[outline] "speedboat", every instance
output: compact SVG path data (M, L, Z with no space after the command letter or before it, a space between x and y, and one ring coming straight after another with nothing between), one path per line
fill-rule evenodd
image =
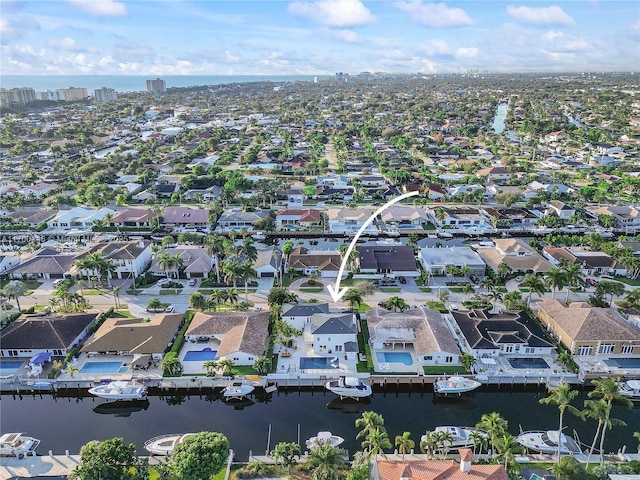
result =
M224 388L222 392L223 396L227 399L241 399L252 392L254 390L254 386L247 384L239 382L234 382L234 383Z
M640 380L627 380L629 381L620 382L618 385L620 394L632 400L640 400Z
M116 400L137 400L145 398L147 393L147 389L146 387L135 382L119 381L114 381L109 383L90 388L88 391L92 394L101 398Z
M7 433L0 436L0 456L14 456L20 458L24 458L24 456L31 454L35 455L35 451L41 441L32 437L25 436L21 433Z
M477 439L474 443L474 437L478 436L486 440L489 438L487 433L481 430L471 427L443 426L437 426L432 433L435 434L440 433L451 434L451 440L449 446L451 448L459 448L472 447L477 443ZM422 435L421 441L426 440L426 435Z
M440 379L434 383L434 392L442 394L459 394L471 391L481 386L481 382L469 378L458 376L453 376L446 379Z
M360 378L354 377L341 377L338 379L328 381L325 385L327 389L343 398L352 398L356 399L370 396L372 393L372 389L370 385L364 383Z
M306 446L308 450L313 450L325 445L328 445L332 447L336 447L340 445L344 442L344 438L339 436L335 435L328 431L322 431L317 433L317 435L306 440Z
M144 443L144 448L153 455L163 455L161 456L171 455L175 447L179 444L185 440L183 439L196 434L192 433L187 433L185 434L168 434L154 437Z
M528 450L545 454L558 454L558 445L560 442L560 455L582 454L582 451L579 445L573 438L560 433L556 430L550 430L548 431L529 431L521 433L516 439L519 444L523 446Z

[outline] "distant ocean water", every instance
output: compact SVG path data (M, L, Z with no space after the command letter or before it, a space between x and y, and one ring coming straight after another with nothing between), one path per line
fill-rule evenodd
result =
M1 75L0 80L0 88L32 87L38 92L72 87L86 88L91 96L95 90L103 87L114 88L118 93L140 91L146 91L146 80L158 78L154 76L77 75L52 75L44 76L22 75ZM319 80L329 78L325 76L304 75L280 76L250 76L238 75L194 76L183 76L170 75L158 77L166 81L166 88L177 87L183 87L266 81L277 82L312 81L317 77Z

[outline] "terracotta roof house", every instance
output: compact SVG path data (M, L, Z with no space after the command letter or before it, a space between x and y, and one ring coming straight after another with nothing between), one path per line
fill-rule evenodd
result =
M608 308L592 307L582 302L575 302L566 307L556 299L547 298L542 301L536 303L540 320L547 328L553 334L576 356L611 355L640 356L640 329L624 320L618 313Z
M492 248L480 248L476 251L493 271L498 271L498 267L502 262L510 266L513 272L526 272L541 273L549 271L553 265L521 239L509 238L492 239L496 245Z
M276 225L278 229L283 230L302 228L307 228L312 226L321 224L322 219L321 212L315 209L283 209L276 212Z
M158 216L157 213L149 209L140 209L128 208L115 214L111 221L112 225L120 227L150 227L152 219Z
M19 265L15 266L8 271L10 277L16 279L22 279L23 275L29 278L54 279L64 278L71 273L76 256L73 254L63 254L52 248L43 248L32 254L23 260Z
M324 278L336 278L342 262L342 257L338 251L310 250L301 246L293 249L290 254L288 259L287 268L291 268L306 275L317 274ZM344 273L348 274L350 270L346 269Z
M0 331L0 344L3 357L30 357L38 353L49 352L56 356L64 356L70 348L78 344L88 333L98 313L70 313L57 315L23 315Z
M374 457L371 462L370 480L508 480L509 476L501 465L474 465L472 452L467 449L459 449L461 460L459 464L454 460L430 460L425 456L421 459L391 460L381 456Z
M161 313L156 315L150 320L139 318L107 318L93 335L86 342L80 352L101 353L150 354L153 358L160 359L164 356L165 351L171 346L184 320L184 314L169 314Z
M264 355L268 346L268 338L269 312L224 312L207 314L199 312L195 314L185 334L185 340L189 342L196 342L203 339L219 342L217 349L217 357L231 359L237 365L252 365L257 358Z
M597 216L602 215L600 214L610 215L616 218L618 227L626 229L628 231L635 231L636 228L640 227L640 209L633 206L615 206L604 206L593 208L589 208L590 213Z
M451 314L470 348L473 354L479 358L484 357L497 356L503 354L513 355L536 354L551 354L555 346L547 339L546 335L536 322L529 317L524 311L519 312L505 311L498 313L490 313L486 311L476 309L468 311L452 311Z
M178 246L167 248L160 251L152 261L149 271L156 275L166 275L166 272L160 266L159 254L167 254L171 256L179 255L183 263L181 269L175 268L169 271L169 276L173 278L178 278L179 270L184 270L184 275L188 278L206 278L213 268L212 258L202 246L194 245L178 245Z
M417 357L417 362L421 365L449 364L454 365L459 365L460 349L453 335L447 326L444 317L439 312L421 306L417 308L408 309L404 312L393 312L381 309L374 309L366 312L366 319L370 334L371 347L376 350L393 349L404 349L409 351Z
M167 227L186 227L190 226L194 227L207 228L209 225L209 209L196 209L180 206L171 206L166 208L163 218L163 225Z
M362 273L372 273L388 275L418 277L420 273L417 268L415 258L411 247L404 245L363 245L357 247L360 269Z

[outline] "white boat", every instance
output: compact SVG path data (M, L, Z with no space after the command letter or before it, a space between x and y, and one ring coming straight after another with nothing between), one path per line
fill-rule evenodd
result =
M20 458L22 458L27 455L31 454L35 455L35 451L41 441L32 437L25 436L21 433L7 433L0 436L0 456L14 456Z
M361 398L370 396L372 393L372 389L370 385L364 383L360 378L354 377L339 377L341 378L328 381L325 385L327 389L343 398Z
M196 434L192 433L188 433L184 434L171 434L163 435L152 438L144 443L144 448L152 454L165 456L171 454L176 446L182 442L186 438Z
M385 234L390 237L398 237L400 236L400 232L395 230L387 230L389 231L385 231Z
M443 231L439 231L437 235L438 235L439 238L453 238L453 234L452 234L448 232Z
M452 439L449 448L472 447L474 446L474 433L486 440L489 438L487 433L481 430L471 427L443 426L437 426L433 432L433 434L440 433L446 433L450 434ZM422 435L421 440L422 441L426 440L426 435Z
M109 383L90 388L88 391L92 394L101 398L117 400L138 400L146 397L147 391L146 387L135 382L119 381L114 381Z
M618 384L619 388L619 393L624 396L632 400L640 400L640 380L629 380L627 381L621 382Z
M225 399L237 399L239 400L243 398L254 390L254 386L246 384L239 382L234 382L233 384L228 386L223 389L222 393Z
M560 455L582 454L582 451L578 443L571 437L561 434L556 430L550 430L548 431L529 431L521 433L516 439L519 444L523 446L528 450L540 453L553 455L558 453L558 444L560 441Z
M307 449L312 450L316 449L324 445L329 445L332 447L336 447L340 445L344 442L344 438L339 436L335 435L328 431L322 431L317 433L317 435L306 440L306 445Z
M480 387L482 383L469 378L458 376L453 376L448 378L439 380L434 383L434 392L442 394L459 394L468 392Z

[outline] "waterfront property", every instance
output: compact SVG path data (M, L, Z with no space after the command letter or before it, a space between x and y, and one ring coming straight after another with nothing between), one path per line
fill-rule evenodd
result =
M542 273L546 272L552 268L552 264L521 239L507 238L496 238L494 241L495 246L491 248L487 247L479 248L478 253L490 268L497 272L500 264L503 263L507 264L513 272L524 272Z
M295 328L302 331L305 325L306 324L310 323L312 316L316 314L329 312L329 307L328 303L300 303L287 306L283 305L282 319Z
M365 245L356 247L359 257L359 264L361 273L366 274L384 275L414 277L418 277L420 273L417 268L415 258L411 247L404 245Z
M466 246L462 247L453 246L446 248L421 248L418 254L418 259L426 272L432 275L437 275L446 274L448 266L467 267L471 269L471 274L481 277L485 274L486 265L480 256L472 249Z
M177 245L177 246L164 249L158 252L151 264L149 271L155 275L160 276L164 276L168 273L171 278L178 278L182 271L187 278L206 278L213 269L213 263L212 256L208 254L202 246L194 245ZM182 262L182 266L176 265L168 270L162 269L159 254L166 254L170 256L174 256L178 255Z
M324 278L333 278L337 277L342 261L342 258L339 252L334 250L309 250L304 247L300 246L293 249L290 254L287 266L297 272L306 275L311 275L316 274ZM344 274L348 274L350 269L345 269Z

